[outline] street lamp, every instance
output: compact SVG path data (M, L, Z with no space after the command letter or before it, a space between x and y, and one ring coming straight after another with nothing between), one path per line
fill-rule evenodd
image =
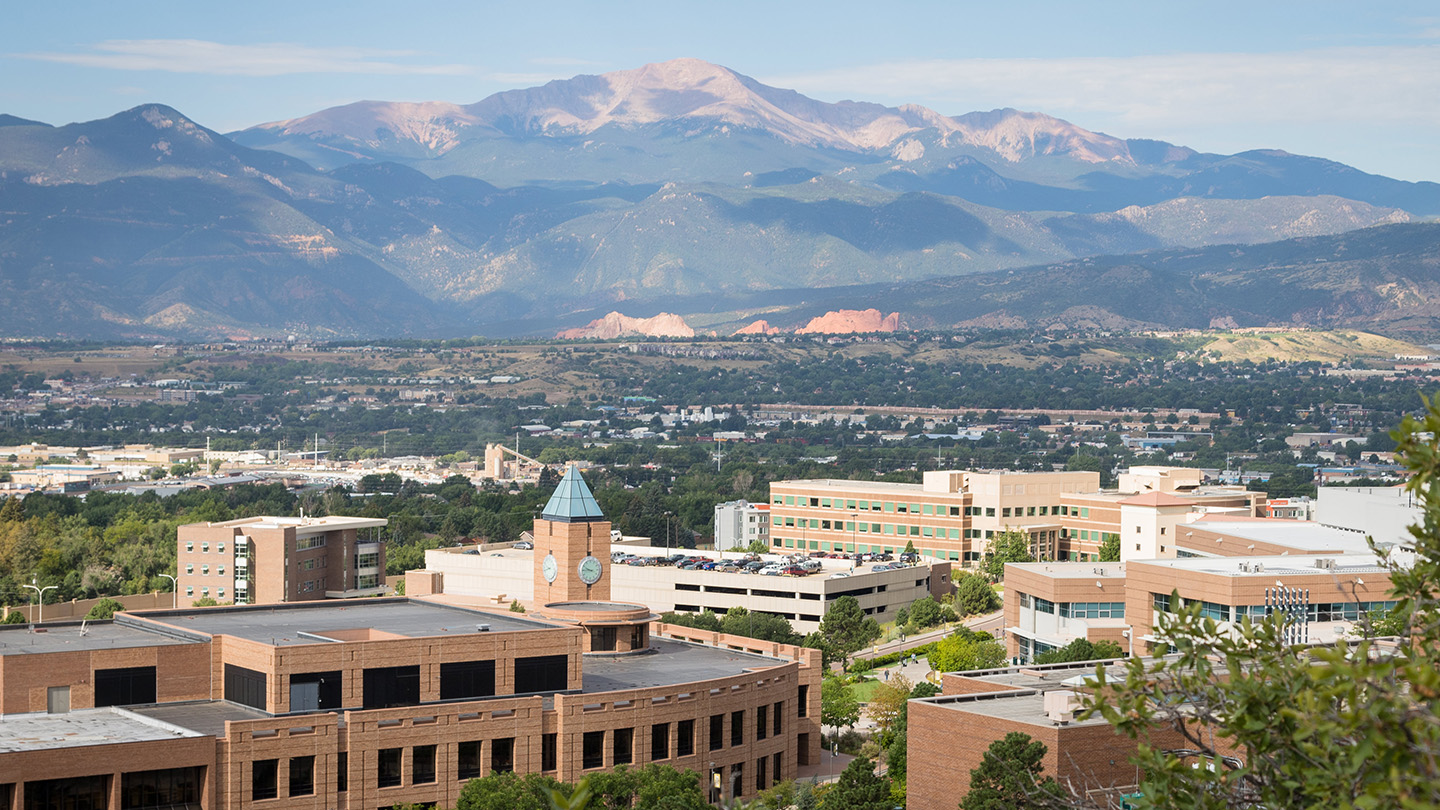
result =
M47 586L40 588L35 585L36 579L32 576L32 584L21 586L36 591L37 595L37 623L43 623L43 593L49 590L56 589L60 586Z
M175 609L178 605L177 601L178 597L178 583L175 576L161 573L160 576L167 578L172 582L172 609Z
M666 540L666 547L667 553L670 549L671 521L673 513L669 511L665 511L664 513L667 525Z

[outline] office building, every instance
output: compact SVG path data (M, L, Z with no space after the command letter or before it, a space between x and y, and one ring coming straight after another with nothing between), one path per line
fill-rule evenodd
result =
M536 523L536 578L553 591L527 615L443 604L444 597L326 601L121 613L114 621L0 628L0 808L191 806L203 810L371 810L409 802L453 808L467 780L497 772L544 773L566 782L622 765L662 763L696 772L714 801L751 797L819 758L820 657L817 651L656 623L647 607L608 601L609 560L598 555L610 529L573 468Z
M1041 473L926 471L920 484L824 479L776 482L771 485L771 544L774 549L892 553L912 544L923 557L974 565L981 560L991 540L1008 529L1028 535L1033 553L1039 559L1095 561L1105 540L1120 540L1122 559L1174 556L1173 527L1203 515L1231 514L1257 517L1265 495L1233 487L1206 487L1201 482L1198 469L1135 466L1119 477L1117 490L1100 490L1098 472Z
M760 542L768 548L770 544L770 508L768 504L754 504L742 499L716 505L714 515L714 548L721 549L744 548L755 542Z
M384 591L385 549L379 533L388 523L383 519L329 516L325 517L254 517L221 522L181 525L177 531L177 585L179 603L188 605L205 598L238 604L267 604L382 595Z

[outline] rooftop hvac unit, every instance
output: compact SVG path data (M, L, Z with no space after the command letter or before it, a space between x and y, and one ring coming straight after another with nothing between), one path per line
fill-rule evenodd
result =
M1075 692L1067 690L1056 690L1043 693L1043 708L1048 718L1053 722L1059 725L1065 725L1072 721L1076 710L1079 708L1079 700Z

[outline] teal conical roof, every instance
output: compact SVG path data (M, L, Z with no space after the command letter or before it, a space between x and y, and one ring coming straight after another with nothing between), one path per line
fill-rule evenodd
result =
M561 522L582 522L603 520L604 516L599 505L575 465L571 464L567 469L563 477L544 508L542 515L543 519Z

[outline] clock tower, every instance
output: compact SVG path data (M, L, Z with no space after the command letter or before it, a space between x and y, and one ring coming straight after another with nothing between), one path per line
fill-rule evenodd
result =
M560 602L610 600L610 522L604 518L599 506L574 464L568 466L563 477L534 525L534 602L538 605Z

